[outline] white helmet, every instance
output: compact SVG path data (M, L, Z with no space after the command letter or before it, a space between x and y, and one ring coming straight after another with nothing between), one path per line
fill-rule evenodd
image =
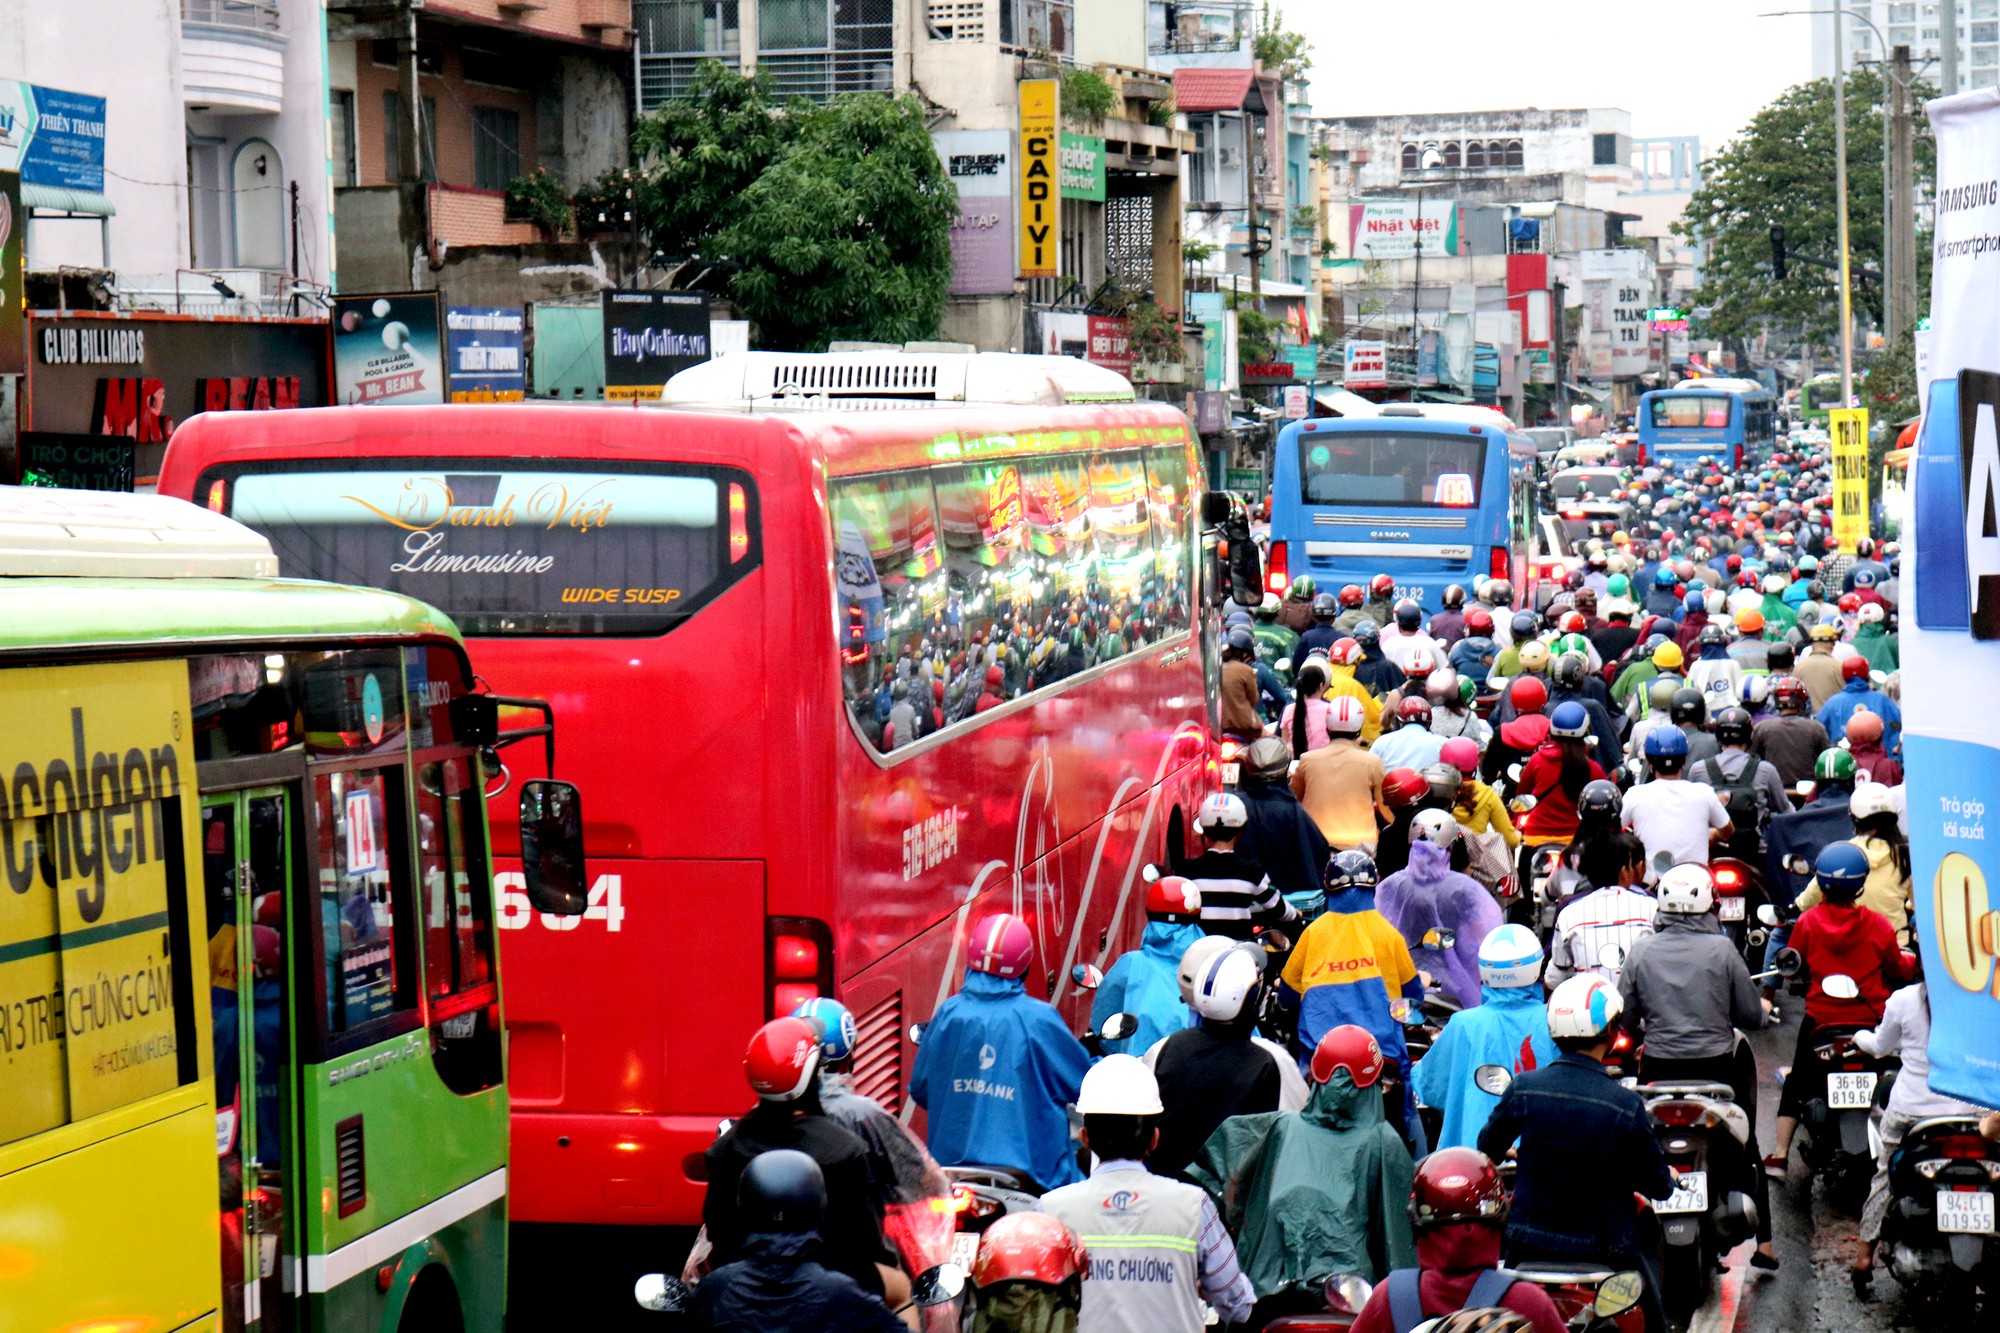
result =
M1262 963L1248 948L1233 947L1208 959L1199 970L1193 989L1192 1006L1201 1017L1221 1023L1233 1022L1240 1017L1247 1001L1257 988L1262 978Z
M1485 937L1478 950L1478 966L1481 983L1499 988L1519 988L1533 985L1539 980L1545 953L1536 934L1525 926L1509 923L1496 928Z
M1694 916L1707 914L1714 905L1714 881L1707 867L1693 863L1684 863L1673 867L1660 876L1655 895L1659 912Z
M1833 643L1831 655L1839 662L1858 655L1858 651L1851 643L1844 641Z
M1244 828L1247 824L1247 806L1240 796L1232 793L1220 792L1211 794L1203 799L1198 811L1197 826L1205 831L1218 827L1233 830Z
M1192 1008L1196 981L1204 965L1219 954L1234 947L1234 941L1222 935L1205 935L1185 949L1177 970L1177 980L1183 1002Z
M1572 976L1560 984L1551 995L1547 1007L1550 1034L1556 1038L1596 1038L1614 1023L1622 1012L1622 1002L1617 988L1595 973Z
M1882 623L1885 619L1885 610L1882 604L1878 602L1866 602L1859 609L1857 613L1857 622L1863 624L1874 623Z
M1765 577L1762 584L1762 591L1768 594L1782 594L1789 585L1787 580L1782 574L1772 573Z
M1725 611L1727 606L1727 594L1719 589L1708 589L1704 595L1704 601L1707 613L1712 616L1719 615Z
M1360 700L1354 696L1344 694L1332 699L1325 718L1325 727L1330 736L1356 736L1363 730L1366 719L1365 710Z
M1152 1071L1139 1058L1126 1054L1113 1054L1105 1057L1092 1066L1083 1078L1076 1104L1078 1112L1085 1115L1150 1116L1162 1114L1163 1108L1156 1079Z
M1434 808L1421 811L1414 818L1410 827L1411 836L1448 848L1457 840L1460 830L1458 823L1452 812Z
M1850 798L1850 817L1857 821L1873 816L1897 811L1896 799L1891 787L1871 780L1856 783Z

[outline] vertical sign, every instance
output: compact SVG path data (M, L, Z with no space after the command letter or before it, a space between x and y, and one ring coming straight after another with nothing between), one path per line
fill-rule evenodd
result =
M606 400L658 399L672 375L710 359L710 318L707 296L697 292L609 291L602 293L603 341Z
M1013 215L1015 176L1013 165L1013 136L1006 130L935 131L932 140L958 193L958 215L951 231L953 270L949 292L953 295L1011 294L1016 276Z
M1060 244L1058 170L1059 136L1058 131L1059 85L1056 80L1027 80L1019 84L1021 187L1020 212L1020 276L1024 278L1052 278L1058 276Z
M18 375L25 372L26 358L23 300L25 217L21 204L20 177L16 172L0 171L0 375Z
M1868 413L1866 409L1832 409L1829 413L1829 430L1832 445L1833 487L1833 537L1843 551L1855 552L1858 541L1868 533Z
M519 307L451 307L445 312L450 402L522 402L525 387L523 359L524 311Z

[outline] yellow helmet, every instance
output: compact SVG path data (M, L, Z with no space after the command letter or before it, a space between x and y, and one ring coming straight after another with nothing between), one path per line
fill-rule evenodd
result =
M1653 664L1662 671L1678 671L1684 664L1684 657L1681 649L1675 643L1664 643L1654 650L1652 657Z

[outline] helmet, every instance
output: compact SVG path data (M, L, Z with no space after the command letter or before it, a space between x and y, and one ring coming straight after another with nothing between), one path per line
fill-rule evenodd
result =
M251 929L254 973L258 978L274 978L282 975L282 937L277 929L265 924L254 924ZM277 895L267 893L261 897L268 899Z
M757 1153L744 1167L738 1180L738 1205L742 1218L752 1231L791 1235L820 1229L828 1200L822 1168L810 1155L794 1149L774 1149Z
M1274 617L1281 608L1282 604L1281 600L1276 593L1267 591L1256 609L1256 615L1261 619L1268 619Z
M1866 589L1874 587L1877 581L1874 570L1864 567L1855 570L1853 574L1853 581L1856 589Z
M1373 890L1379 882L1379 870L1369 853L1356 849L1337 852L1329 861L1325 873L1325 886L1329 893L1356 889Z
M1448 667L1432 672L1423 677L1426 697L1436 705L1455 703L1460 699L1459 678L1456 672Z
M1343 586L1338 593L1338 602L1339 606L1350 609L1362 606L1365 602L1366 596L1365 590L1358 585L1349 584Z
M1316 619L1323 620L1331 620L1338 614L1338 605L1335 598L1329 594L1321 593L1314 597L1312 603L1312 610Z
M851 1056L859 1042L858 1026L852 1012L840 1002L828 997L818 997L800 1002L790 1016L815 1024L821 1035L821 1047L825 1060L838 1061Z
M1534 985L1540 978L1544 955L1538 936L1525 926L1510 923L1497 927L1487 934L1478 951L1479 976L1482 983L1501 988L1519 988Z
M1255 653L1255 640L1251 631L1247 628L1240 626L1228 630L1225 640L1225 648L1240 653Z
M1753 710L1763 705L1769 696L1770 686L1770 676L1753 673L1745 675L1738 693L1746 706Z
M1077 1111L1083 1115L1150 1116L1162 1114L1164 1110L1154 1074L1140 1058L1127 1054L1112 1054L1104 1057L1091 1066L1083 1078L1076 1102Z
M1441 759L1437 762L1427 765L1421 771L1421 775L1425 780L1432 799L1452 803L1464 779L1464 774L1454 765Z
M1357 1088L1373 1087L1381 1075L1385 1062L1377 1039L1364 1028L1351 1024L1333 1027L1320 1039L1311 1056L1309 1072L1314 1084L1326 1084L1339 1070L1345 1070Z
M1863 604L1857 613L1858 623L1863 624L1879 624L1884 622L1886 615L1883 605L1878 602L1869 602Z
M1213 828L1240 829L1247 825L1247 807L1241 797L1233 793L1217 792L1205 797L1198 809L1197 826L1205 832Z
M1483 598L1491 605L1497 607L1513 605L1514 593L1510 579L1490 579L1483 588Z
M1220 954L1235 947L1236 942L1223 935L1204 935L1184 949L1177 970L1177 979L1183 1003L1192 1006L1195 983L1206 964Z
M1676 644L1670 642L1659 645L1653 652L1651 659L1656 668L1662 671L1678 671L1684 664L1684 656L1681 650Z
M1587 627L1588 621L1580 611L1570 611L1562 616L1558 622L1557 628L1565 636L1582 634Z
M1705 625L1699 632L1697 642L1704 646L1709 646L1727 644L1729 637L1727 630L1721 625L1712 623Z
M1768 594L1781 594L1788 585L1788 580L1781 574L1774 573L1766 575L1762 583L1762 590Z
M1580 702L1568 700L1557 705L1549 714L1550 734L1558 737L1569 738L1587 738L1591 732L1591 725L1588 712Z
M1054 1286L1087 1278L1090 1264L1087 1250L1076 1234L1054 1214L1036 1211L1008 1213L998 1218L981 1235L970 1275L971 1281L982 1290L1006 1282L1025 1281Z
M1837 605L1842 612L1850 614L1857 613L1861 605L1861 600L1857 594L1851 592L1843 595L1838 599Z
M1436 659L1431 651L1422 647L1417 647L1410 650L1404 664L1405 673L1409 678L1419 680L1429 676L1436 668Z
M1547 645L1538 640L1531 640L1518 648L1518 659L1523 670L1529 672L1540 672L1549 665L1550 655Z
M1714 733L1719 743L1726 745L1748 746L1752 741L1753 725L1749 713L1741 707L1729 706L1717 713L1714 720Z
M1797 676L1785 675L1774 678L1770 684L1770 697L1781 712L1797 708L1801 709L1810 703L1810 691Z
M1291 599L1299 601L1309 601L1314 597L1316 590L1316 582L1311 576L1302 575L1293 579L1288 591L1288 595Z
M1198 919L1201 911L1201 895L1194 882L1179 876L1163 876L1147 885L1145 911L1149 917L1171 921L1192 921Z
M1363 654L1359 643L1352 637L1342 637L1334 642L1328 650L1327 656L1329 663L1348 665L1358 664L1362 659Z
M1735 622L1739 632L1745 635L1762 634L1765 622L1761 611L1753 607L1747 607L1737 613Z
M1707 867L1692 863L1683 863L1673 867L1660 876L1655 895L1659 911L1685 915L1704 915L1714 906L1714 881Z
M1686 724L1701 725L1705 722L1707 714L1706 702L1700 691L1685 686L1675 691L1670 704L1670 720L1678 726Z
M1410 833L1413 840L1419 839L1447 848L1459 839L1460 828L1452 812L1440 809L1427 809L1418 813L1411 824Z
M1622 1003L1617 988L1593 972L1569 977L1551 993L1547 1006L1550 1034L1556 1038L1595 1038L1605 1032L1621 1015Z
M788 1102L798 1099L816 1080L822 1057L822 1037L819 1029L802 1018L786 1017L767 1022L754 1034L744 1057L746 1078L761 1100Z
M1451 584L1444 589L1441 595L1441 605L1448 609L1456 609L1463 606L1466 596L1466 591L1461 585Z
M1829 620L1812 624L1809 630L1809 636L1814 642L1827 641L1836 641L1840 636L1840 627Z
M1816 782L1850 784L1856 779L1857 767L1851 751L1835 745L1820 752L1814 763L1814 777Z
M1865 884L1871 869L1868 856L1861 848L1850 842L1840 841L1826 845L1819 854L1814 871L1821 887L1830 896L1850 896L1859 892Z
M1870 710L1858 708L1850 716L1845 727L1845 735L1850 744L1872 745L1882 739L1884 728L1882 718Z
M1394 617L1399 629L1406 633L1416 632L1422 620L1422 606L1414 600L1406 598L1397 603L1394 609Z
M1263 737L1254 742L1243 752L1244 775L1256 781L1275 781L1286 776L1290 766L1290 755L1284 741L1274 737Z
M1548 697L1546 686L1540 680L1533 677L1524 676L1513 679L1508 688L1509 698L1517 714L1540 713L1546 705Z
M1674 569L1663 563L1655 570L1654 579L1656 587L1665 589L1673 587L1678 581L1678 577Z
M1494 630L1495 624L1492 614L1485 607L1475 606L1465 612L1465 629L1468 636L1490 636Z
M1685 596L1683 602L1684 609L1689 612L1703 610L1705 606L1703 592L1697 588L1689 591Z
M1341 695L1332 700L1325 717L1324 724L1329 736L1356 736L1364 729L1366 721L1366 710L1360 699L1351 695Z
M1627 575L1621 572L1610 575L1606 584L1606 592L1608 596L1616 598L1627 598L1630 592L1630 580Z
M1536 633L1539 626L1539 619L1534 612L1525 610L1513 615L1510 624L1511 630L1516 639L1524 641L1530 638Z
M1458 1147L1440 1149L1425 1157L1416 1167L1409 1209L1410 1222L1419 1233L1432 1227L1464 1222L1479 1222L1498 1227L1507 1214L1511 1197L1492 1162L1474 1148Z
M1551 678L1557 686L1570 691L1581 690L1588 672L1587 659L1580 653L1566 651L1555 658L1551 670Z
M1357 644L1364 648L1377 644L1379 640L1379 628L1371 619L1363 618L1353 631L1353 638Z
M1024 975L1033 959L1032 933L1027 923L1019 917L1004 913L997 913L983 918L974 924L968 938L968 969L1005 978L1016 978Z
M1369 582L1368 589L1371 596L1385 599L1393 594L1395 587L1395 579L1390 575L1383 573L1374 576Z
M1470 775L1477 770L1481 758L1477 743L1468 737L1460 736L1445 741L1440 751L1440 759L1458 769L1462 775Z
M1234 628L1240 626L1249 626L1252 622L1252 617L1248 612L1240 609L1233 609L1225 616L1223 622L1226 628ZM1116 629L1118 623L1115 617L1111 620L1111 628Z
M1844 659L1840 668L1843 681L1861 680L1866 681L1870 679L1871 669L1869 661L1864 657L1857 654Z
M1622 797L1616 784L1610 780L1601 778L1588 781L1581 790L1576 801L1576 808L1579 815L1590 814L1608 814L1615 817L1622 812Z
M1870 781L1856 782L1849 804L1851 818L1857 822L1874 816L1896 812L1896 799L1891 788L1878 782Z
M1254 954L1254 948L1232 947L1206 960L1197 974L1193 990L1192 1006L1201 1017L1220 1023L1229 1023L1238 1019L1261 983L1263 971L1262 962Z
M1649 761L1656 762L1664 759L1685 758L1689 750L1688 738L1676 725L1658 725L1648 730L1644 743L1645 756Z
M1391 809L1409 805L1422 798L1428 792L1428 784L1416 770L1404 766L1386 771L1384 779L1384 801Z
M1411 695L1403 698L1399 703L1396 711L1398 718L1407 723L1428 727L1432 718L1432 708L1427 699L1421 696Z

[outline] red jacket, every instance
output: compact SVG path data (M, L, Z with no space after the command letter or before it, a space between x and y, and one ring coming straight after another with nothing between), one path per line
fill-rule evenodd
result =
M1575 835L1579 820L1574 798L1563 789L1561 781L1562 761L1560 750L1554 741L1548 741L1524 763L1518 791L1534 796L1537 803L1523 822L1522 831L1529 836L1568 837ZM1591 759L1588 763L1588 781L1606 777L1600 765Z
M1473 1221L1436 1227L1417 1235L1416 1244L1420 1267L1419 1292L1424 1315L1437 1317L1461 1310L1481 1272L1499 1265L1502 1246L1502 1229ZM1536 1284L1517 1281L1502 1300L1502 1306L1530 1319L1537 1333L1565 1333L1565 1326L1551 1298ZM1395 1333L1390 1306L1388 1283L1379 1283L1352 1327L1352 1333Z
M1880 1022L1889 994L1909 980L1914 969L1897 943L1894 927L1882 914L1855 904L1836 904L1826 900L1802 913L1791 936L1790 947L1799 953L1810 979L1805 1014L1816 1025L1855 1025L1869 1028ZM1823 992L1824 978L1838 973L1852 977L1860 992L1853 1000L1836 999Z

